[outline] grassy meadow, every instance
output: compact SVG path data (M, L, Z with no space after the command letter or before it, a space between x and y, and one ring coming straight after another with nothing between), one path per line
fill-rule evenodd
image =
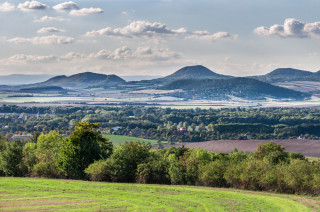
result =
M315 198L290 195L284 195L269 193L222 189L218 189L202 187L156 185L134 184L106 183L96 182L65 180L56 180L25 178L0 178L0 211L7 211L11 210L18 211L32 211L36 210L47 211L151 211L286 211L290 212L299 211L316 211L320 210L320 202L319 198Z

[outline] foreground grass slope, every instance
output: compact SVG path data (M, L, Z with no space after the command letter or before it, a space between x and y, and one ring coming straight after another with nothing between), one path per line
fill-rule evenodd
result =
M89 211L121 211L125 210L132 211L291 211L316 211L320 209L319 200L320 199L285 195L280 195L257 192L249 192L236 190L218 189L213 189L197 187L153 185L104 183L80 181L58 180L35 179L27 178L0 178L0 209L5 211L10 210L20 211L25 210L42 210Z

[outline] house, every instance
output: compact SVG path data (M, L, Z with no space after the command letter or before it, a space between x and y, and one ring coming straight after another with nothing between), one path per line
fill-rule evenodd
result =
M249 140L253 137L252 136L250 132L247 132L247 133L243 135Z
M181 127L179 130L179 131L181 134L186 136L186 134L187 136L189 132L188 131L185 127Z
M117 126L110 129L113 131L117 131L121 129L121 127L119 126Z

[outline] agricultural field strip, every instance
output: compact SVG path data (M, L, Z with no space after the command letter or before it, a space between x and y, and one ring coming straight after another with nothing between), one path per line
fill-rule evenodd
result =
M5 198L4 202L0 200L0 210L34 210L38 209L53 210L78 210L82 211L89 210L116 210L121 209L145 211L152 208L159 210L183 210L198 211L227 210L254 211L258 209L262 211L267 211L271 209L275 211L310 211L307 207L296 201L293 197L285 199L289 195L270 196L257 192L240 192L236 190L232 191L220 189L211 189L195 187L150 185L99 183L93 182L75 181L11 178L1 178L0 183L0 198Z

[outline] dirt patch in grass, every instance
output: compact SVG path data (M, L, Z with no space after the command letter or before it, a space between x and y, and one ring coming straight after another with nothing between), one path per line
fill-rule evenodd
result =
M233 151L236 147L239 151L246 152L252 152L256 151L258 144L263 144L271 141L284 147L285 147L286 151L291 152L300 152L306 156L315 157L320 157L320 140L292 139L286 139L282 140L218 140L201 142L197 142L183 143L184 146L190 148L203 148L209 151L218 152L222 152L227 153Z

